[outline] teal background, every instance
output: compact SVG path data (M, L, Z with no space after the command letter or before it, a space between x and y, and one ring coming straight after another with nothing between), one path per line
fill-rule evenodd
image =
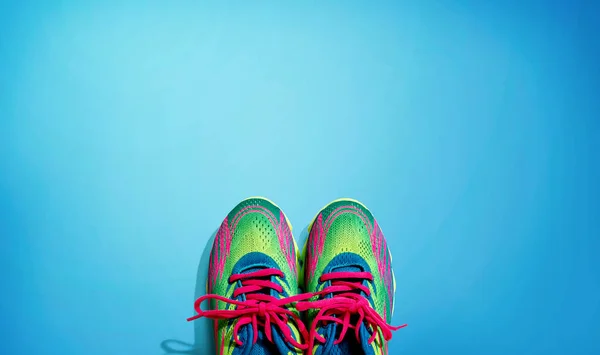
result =
M192 354L204 354L203 323L189 324L197 280L205 271L201 258L210 236L237 201L252 195L265 195L279 204L291 219L298 237L317 210L334 198L349 196L365 202L379 220L393 253L398 287L394 324L409 323L409 327L394 333L391 354L600 354L600 284L598 192L600 139L599 4L589 1L468 1L328 2L78 1L1 1L0 10L0 264L2 272L1 334L3 354L161 355L173 348Z

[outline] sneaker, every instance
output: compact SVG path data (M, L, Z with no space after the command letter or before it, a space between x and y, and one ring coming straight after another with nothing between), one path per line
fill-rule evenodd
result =
M394 304L395 280L391 263L391 256L381 229L371 213L364 205L357 201L348 199L341 199L331 203L319 212L309 227L309 235L304 251L304 281L305 291L313 296L309 301L297 303L297 308L301 311L307 311L307 319L310 324L308 346L308 353L317 355L328 354L358 354L365 355L388 354L387 342L391 339L392 331L407 326L394 327L387 324L392 316Z
M196 315L187 320L191 321L203 317L213 319L215 340L217 354L263 355L284 354L300 354L308 347L302 342L307 336L307 332L293 303L306 296L299 296L297 247L291 232L291 226L284 214L273 202L262 198L250 198L239 203L227 216L217 232L210 257L209 273L207 284L207 294L196 300L195 305ZM206 310L200 309L207 301Z

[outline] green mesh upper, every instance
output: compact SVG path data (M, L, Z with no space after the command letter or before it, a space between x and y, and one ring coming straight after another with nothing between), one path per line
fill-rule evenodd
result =
M207 289L208 293L217 294L231 299L235 288L227 282L237 262L246 255L253 252L262 253L270 257L284 274L287 282L280 283L284 290L290 296L298 294L298 281L297 272L298 268L297 251L291 232L291 228L285 216L277 206L268 200L260 198L251 198L241 202L228 214L217 233L211 254ZM233 326L226 320L216 322L215 337L218 353L223 345L223 354L231 354L235 346L233 342ZM210 308L229 309L235 307L221 302L217 305L213 301ZM297 329L290 325L294 334L299 338Z
M370 211L362 204L353 200L338 200L331 203L319 212L309 227L309 236L305 250L305 261L304 284L307 292L314 292L322 290L325 285L319 285L319 278L333 258L343 253L353 253L359 255L369 267L373 276L375 289L370 285L375 310L387 321L391 320L393 307L394 282L391 267L391 257L381 230ZM384 351L380 343L374 342L376 354ZM309 323L316 316L317 310L308 311Z

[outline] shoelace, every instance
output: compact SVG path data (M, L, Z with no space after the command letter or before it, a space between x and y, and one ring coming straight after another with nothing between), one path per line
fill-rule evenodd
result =
M373 281L373 275L369 272L333 272L320 276L320 282L331 281L331 285L319 292L314 293L310 296L324 296L332 293L332 298L323 298L310 302L298 302L296 306L299 311L305 311L310 309L319 310L311 325L308 337L308 355L312 354L315 340L323 344L327 340L317 332L317 326L321 323L333 322L343 325L339 337L334 341L335 345L341 343L349 329L354 329L356 339L360 344L360 328L363 322L372 333L367 344L373 343L380 329L385 341L389 341L392 336L392 332L408 325L391 326L373 309L366 298L360 294L359 290L369 297L370 293L369 288L362 284L363 280ZM350 318L355 315L359 315L356 323L352 324Z
M239 347L243 345L238 333L240 328L245 325L252 324L253 332L253 344L257 343L259 326L264 330L266 338L271 342L273 342L271 325L276 325L280 330L285 340L297 348L303 350L307 350L307 345L296 341L287 325L289 321L294 321L303 339L307 339L309 333L298 315L286 307L291 304L299 301L309 299L310 295L298 295L279 299L263 292L272 289L279 293L283 292L282 287L276 283L265 279L273 276L280 277L284 276L280 270L274 269L263 269L255 272L243 274L233 274L229 279L230 283L241 281L241 286L234 291L232 299L227 298L214 294L209 294L198 298L193 306L198 314L187 319L189 321L204 317L215 320L226 319L237 319L233 332L234 340ZM201 306L203 302L211 299L237 306L233 309L219 310L202 310ZM239 296L245 294L246 301L234 300Z

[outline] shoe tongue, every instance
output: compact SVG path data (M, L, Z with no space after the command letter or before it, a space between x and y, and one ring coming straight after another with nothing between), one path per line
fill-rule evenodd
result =
M252 325L244 326L244 333L246 337L244 344L243 349L241 353L245 355L275 355L280 353L278 350L276 345L268 341L264 333L264 329L260 329L258 333L258 338L256 344L252 344L253 338L253 330Z
M364 270L356 266L351 265L347 265L347 266L338 267L331 270L334 272L345 272L350 273L357 272L361 272ZM360 282L360 280L358 279L340 279L344 281L355 282ZM365 296L364 293L357 290L357 291L354 292L362 295Z
M362 270L362 269L356 266L348 265L349 266L345 266L334 268L333 271L338 272L361 272Z
M339 338L342 326L334 323L331 323L325 328L324 335L328 340L321 349L323 349L320 355L330 354L335 355L344 355L348 354L353 355L374 355L374 349L368 344L369 334L365 326L363 324L359 331L360 342L356 337L355 333L353 329L348 329L342 341L336 345L334 344L335 340Z
M335 340L339 338L342 326L336 323L331 323L324 328L323 334L327 340L326 344L324 344L322 354L343 355L341 354L371 355L375 354L372 348L368 343L370 335L363 323L360 328L359 332L360 342L356 337L354 329L348 329L342 341L338 344L334 345ZM334 272L361 272L364 270L359 267L351 265L345 265L347 266L338 267L332 270ZM354 323L358 320L353 317L352 316L351 323ZM347 279L356 283L357 279Z
M276 326L271 325L273 343L268 340L265 334L264 327L259 327L258 332L258 336L256 344L252 344L254 335L253 325L249 324L240 329L240 336L243 334L244 339L242 340L244 344L241 354L248 355L277 355L283 353L287 353L290 349L285 343ZM245 268L241 273L246 274L262 270L266 267L260 266ZM265 289L262 293L269 294L274 297L278 297L280 295L274 290L269 290ZM271 276L270 278L265 278L275 283L275 277Z
M257 342L253 344L254 329L251 323L242 327L240 331L240 336L244 344L241 350L240 354L247 355L275 355L293 353L292 348L284 339L280 333L280 329L275 326L271 325L271 333L273 342L269 341L265 335L265 331L263 327L259 327L258 332Z
M255 267L250 267L245 269L240 273L245 274L246 274L259 271L264 269L267 267L261 266L253 266ZM276 297L278 296L278 294L275 290L271 289L263 289L262 291L254 292L257 293L267 294L271 296ZM269 277L266 277L262 279L267 280L274 282L275 281L273 276Z
M334 272L342 272L349 273L360 272L364 271L360 268L356 266L345 266L341 267L338 267L331 270ZM355 282L359 282L361 280L353 279L341 279L345 281Z

